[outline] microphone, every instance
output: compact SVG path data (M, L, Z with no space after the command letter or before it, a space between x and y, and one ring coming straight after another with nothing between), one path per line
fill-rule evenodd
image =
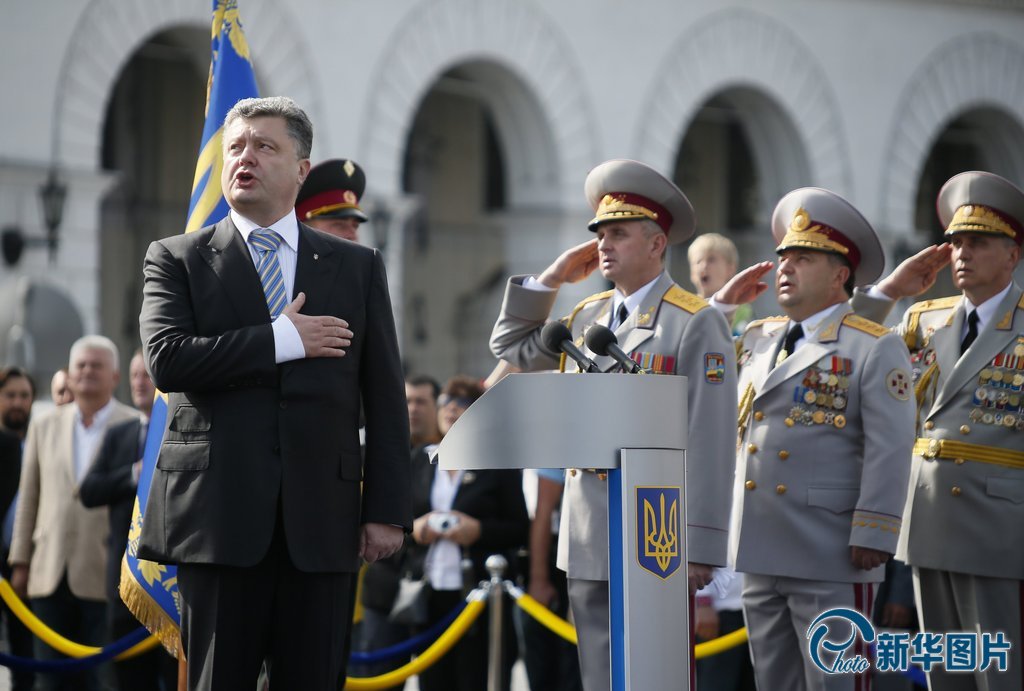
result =
M564 353L576 361L582 372L601 372L596 364L574 345L571 333L565 325L557 321L552 321L545 325L541 332L541 337L545 347L554 352Z
M620 348L617 342L617 338L613 331L603 325L595 324L589 328L585 336L587 346L598 355L612 357L627 373L644 373L641 367Z

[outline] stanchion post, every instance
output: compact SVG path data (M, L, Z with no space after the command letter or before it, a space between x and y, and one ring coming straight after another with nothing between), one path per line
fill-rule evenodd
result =
M503 674L503 612L504 596L503 577L508 567L508 563L505 557L499 554L495 554L488 557L485 563L485 567L490 575L489 610L489 632L488 677L488 691L501 691Z

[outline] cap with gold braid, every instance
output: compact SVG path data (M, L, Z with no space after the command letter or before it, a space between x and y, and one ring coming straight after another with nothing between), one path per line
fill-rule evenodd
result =
M795 248L801 248L837 254L847 259L853 269L855 285L861 286L872 283L880 277L885 263L884 252L876 233L864 217L848 202L837 194L821 188L808 187L794 190L783 197L775 208L772 219L772 234L778 243L777 252Z
M979 171L971 171L958 174L946 182L940 190L937 201L937 211L947 237L962 233L975 233L1008 237L1020 245L1024 239L1024 192L1007 180L995 174Z
M667 234L669 244L677 244L685 241L693 235L695 228L695 215L689 201L678 187L651 167L633 160L617 159L604 162L593 169L586 178L585 193L588 202L595 211L595 216L588 224L589 230L596 231L601 224L615 221L634 220L652 220Z
M369 219L357 204L365 191L366 180L364 172L353 160L333 159L323 162L311 168L296 199L296 212L299 220L304 222L314 218L340 218L353 217L362 223Z

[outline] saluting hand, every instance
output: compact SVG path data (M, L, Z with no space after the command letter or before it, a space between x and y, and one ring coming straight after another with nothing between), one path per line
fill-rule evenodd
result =
M773 268L774 264L770 261L765 261L753 265L736 274L713 296L715 300L726 305L740 305L752 302L768 289L768 284L760 279Z
M346 354L344 349L351 345L352 332L348 328L348 324L345 320L331 316L313 316L301 314L300 311L305 302L305 294L301 292L282 311L295 327L302 341L306 358L333 357L342 357Z
M564 251L537 279L549 288L558 289L565 283L575 283L588 277L598 267L598 242L596 238Z
M949 264L952 248L948 242L943 244L929 246L901 263L889 276L879 283L877 287L891 299L896 300L907 297L915 297L925 292L934 284L938 271Z

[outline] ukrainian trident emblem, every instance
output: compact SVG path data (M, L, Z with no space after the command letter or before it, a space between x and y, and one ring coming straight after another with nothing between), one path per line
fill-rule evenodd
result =
M662 579L668 579L678 570L681 560L679 536L681 491L679 487L638 487L636 504L637 548L637 559L641 567Z

